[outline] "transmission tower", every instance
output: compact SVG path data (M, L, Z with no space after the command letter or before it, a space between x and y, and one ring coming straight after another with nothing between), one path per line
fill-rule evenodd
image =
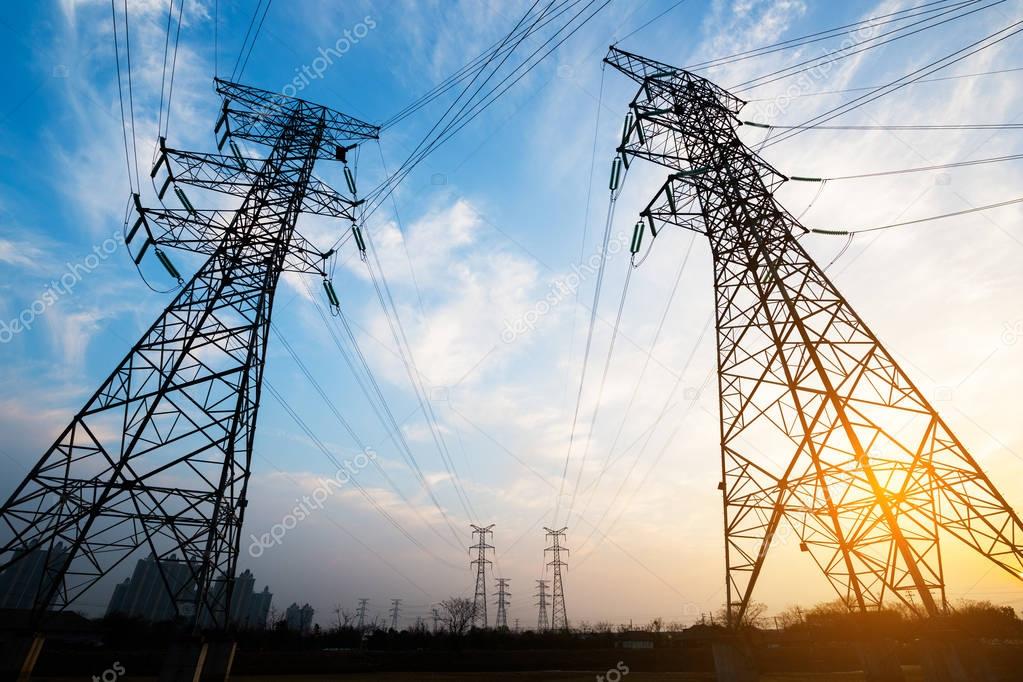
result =
M537 580L537 594L535 595L538 599L537 605L538 609L537 632L544 632L550 629L550 625L548 613L548 594L547 589L549 585L549 581L545 580Z
M567 563L561 560L561 553L569 554L569 550L560 544L565 537L567 526L556 530L545 527L546 538L552 544L544 550L552 554L552 560L547 562L547 566L553 569L552 609L551 618L551 629L558 630L568 630L568 622L565 604L562 573L562 567L567 567Z
M442 618L437 608L432 608L433 632L435 635L439 630L439 624Z
M391 629L397 631L399 623L401 599L391 599L392 607L390 612L391 618Z
M511 580L504 578L496 578L497 588L497 612L495 624L495 628L501 630L507 630L508 626L507 621L507 607L510 603L508 599L511 595L507 590L508 584Z
M152 176L159 185L160 209L143 208L139 195L134 196L135 215L125 239L136 246L138 263L150 247L171 275L180 278L163 247L197 252L209 257L71 421L0 509L5 540L0 552L0 572L40 550L52 558L34 596L35 611L65 608L140 548L153 555L175 609L197 627L225 627L239 549L274 294L282 271L322 275L326 257L295 231L296 219L305 211L355 222L354 201L311 176L316 159L346 159L349 141L378 138L378 128L322 106L218 79L215 90L225 99L216 129L220 148L230 145L231 154L205 154L169 149L163 140ZM238 196L242 200L238 211L197 210L180 186L190 185ZM181 557L190 577L183 585L165 572L162 559ZM235 140L243 140L269 148L265 159L244 157ZM172 185L182 207L165 208L162 201Z
M487 557L487 550L494 549L493 545L487 544L487 535L492 537L494 524L484 527L471 524L472 532L474 538L478 537L478 541L469 548L477 551L476 558L471 561L471 566L476 566L476 578L475 593L473 602L472 625L473 629L485 629L488 623L487 612L486 585L486 566L492 563Z
M947 609L939 536L956 537L1019 579L1023 565L1021 521L956 436L797 240L807 230L774 200L774 191L788 179L739 141L737 114L746 103L702 77L612 47L604 61L641 85L628 114L619 153L626 168L634 157L664 165L672 172L642 213L635 234L640 239L648 228L653 238L668 224L693 230L709 237L714 265L723 491L729 626L741 625L774 536L783 520L797 532L801 550L810 554L849 609L876 610L893 600L931 616ZM764 457L763 452L775 453L782 461L777 467Z
M360 597L357 612L357 627L361 632L365 627L369 599Z

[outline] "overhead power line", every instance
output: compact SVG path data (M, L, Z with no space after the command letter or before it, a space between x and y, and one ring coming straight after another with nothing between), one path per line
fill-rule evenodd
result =
M858 234L879 231L918 224L981 212L1017 204L1023 203L1023 196L1011 200L975 207L968 209L911 220L864 228L847 230L841 229L835 229L813 228L809 230L811 233L829 235L843 235Z
M934 6L942 6L967 4L962 0L939 0L916 7L909 8L804 35L752 49L688 65L682 68L688 71L698 71L726 65L780 51L802 47L809 44L841 36L853 31L885 24L915 16L917 14L909 14ZM895 20L890 17L900 17Z
M836 118L893 93L910 84L993 46L1023 31L1023 20L1014 22L1003 28L908 73L892 81L887 85L869 92L815 116L804 122L799 129L791 130L777 137L764 147L768 147L788 140L804 132L809 127L818 127Z
M783 98L792 99L852 93L878 89L885 86L879 85L872 85L849 88L805 93L789 94L780 93L774 96L748 99L747 102L751 103L771 101ZM1023 71L1023 67L1012 67L1009 68L940 77L920 79L912 84L930 83L1012 73Z

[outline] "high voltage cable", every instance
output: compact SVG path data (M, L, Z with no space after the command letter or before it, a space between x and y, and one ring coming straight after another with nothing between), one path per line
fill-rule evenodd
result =
M565 519L567 524L573 512L576 498L593 439L602 401L606 383L614 352L631 280L632 273L635 268L630 265L626 270L626 275L604 365L592 414L583 455L579 465L576 478Z
M760 87L828 64L832 64L847 58L909 37L963 18L989 8L1003 3L1008 0L994 0L990 4L956 14L963 7L957 6L952 9L947 9L935 15L851 45L834 50L823 55L800 62L729 87L731 92L742 92ZM900 35L894 35L909 28L925 24L930 21L935 22ZM895 36L886 40L876 41L890 34ZM939 21L933 21L949 14L955 14ZM982 0L971 0L968 7Z
M911 220L887 224L873 227L848 230L819 228L808 230L813 233L829 235L841 235L858 234L885 230L928 222L985 211L997 208L1023 203L1023 197L958 211Z
M601 249L601 257L594 289L594 294L587 334L580 377L569 435L569 440L560 485L555 503L554 521L553 525L557 527L562 495L563 496L572 454L585 381L602 286L607 260L607 254L614 217L617 197L616 190L612 189L610 194Z
M262 384L279 403L285 411L314 444L338 470L344 470L342 463L338 461L336 457L289 403L265 376ZM424 545L384 508L379 503L353 476L349 475L348 481L353 484L363 497L396 529L419 549L443 564L455 568L449 562L438 556Z
M753 98L746 101L749 103L771 101L784 98L789 99L823 96L837 94L843 94L873 90L885 86L879 85L870 85L843 89L829 90L806 93L788 94L781 94L771 97ZM1002 69L932 78L919 79L912 84L937 82L1010 73L1023 71L1023 66Z
M356 368L347 349L329 322L331 318L326 315L320 305L313 299L313 304L331 338L356 380L367 401L370 405L388 436L405 461L406 465L421 483L428 496L456 538L461 544L461 539L435 494L432 487L415 457L394 414L371 369L345 316L341 314L338 318L343 326L344 331L376 396L375 401L360 373ZM312 296L309 286L305 285L307 293Z
M644 362L625 410L602 467L592 488L597 489L610 465L614 453L646 375L648 369L682 279L696 240L696 233L693 233L677 272L674 284L662 313L649 350L645 356ZM593 496L589 495L580 516L584 516L589 507Z
M646 22L623 37L616 40L613 44L616 45L649 26L685 2L687 0L678 0L676 2Z
M133 175L128 142L127 124L125 116L125 112L121 70L120 65L120 51L118 41L118 34L116 16L116 8L114 0L111 1L114 49L120 110L120 115L122 127L122 133L129 184L131 191L135 192L135 175Z
M748 121L741 121L742 124L763 128L770 128L780 130L845 130L868 131L958 131L981 130L1014 130L1023 129L1023 123L966 124L920 124L892 125L884 124L862 125L855 124L851 125L784 125L766 124Z
M1017 21L985 37L894 80L887 85L844 103L809 119L802 124L803 128L790 131L774 139L767 147L786 141L810 128L820 125L894 92L912 83L1001 42L1023 31L1023 21Z
M233 81L240 79L257 40L258 36L271 4L273 0L266 0L266 4L258 24L256 26L256 17L259 16L260 8L263 4L263 0L258 0L245 35L230 78ZM249 42L249 35L252 35L252 41L246 54L246 46ZM245 57L243 62L242 58L244 53ZM255 33L252 32L255 25Z
M430 138L451 112L462 100L476 81L486 70L489 65L501 52L501 48L510 41L524 21L531 15L539 0L534 0L532 5L500 43L497 49L491 52L482 66L476 71L472 78L459 94L448 106L443 113L409 155L393 176L388 177L380 186L369 193L366 199L369 206L366 210L367 216L372 215L376 207L388 196L393 189L432 148L440 137L451 125L450 120L432 142ZM462 103L452 120L457 120L481 88L495 75L497 71L525 39L526 34L522 34L517 39L511 49L506 52L497 66L484 80L480 87ZM552 0L529 27L534 27L550 10L554 4ZM380 201L374 201L379 192L387 192Z
M328 395L276 325L271 323L272 328L285 348L307 380L319 395L321 399L356 444L364 453L372 450L355 431L346 418L342 415L332 399ZM425 518L417 506L412 503L376 458L371 458L378 471L395 492L420 519L429 528L444 541L450 543L449 539L438 532ZM453 532L454 528L438 503L438 509ZM456 542L454 546L460 549L461 545L458 535L454 532Z
M446 470L451 479L458 498L468 518L476 521L476 517L443 437L443 433L436 422L436 418L421 386L418 372L409 342L385 278L371 234L368 230L365 235L370 254L380 273L384 286L383 292L377 277L369 260L365 262L379 302L387 320L401 360L408 375L418 402ZM393 308L394 316L393 320L388 304Z
M598 7L563 36L538 59L530 64L530 60L548 44L565 31L589 8L595 4L596 0L590 0L583 9L578 12L520 64L507 75L460 119L455 119L448 123L441 135L437 137L417 156L410 156L399 170L371 193L372 202L366 213L367 217L377 210L380 204L395 188L408 173L431 152L449 139L473 120L509 89L530 72L550 54L587 23L600 11L609 4L610 0L605 0ZM500 91L496 89L504 85ZM514 79L508 82L515 75Z
M896 169L838 176L822 177L789 176L787 180L807 182L825 182L880 177L957 168L1018 160L1023 159L1023 153L1017 154L966 161L950 162L950 163L900 169Z
M486 61L491 54L504 49L500 47L508 39L508 35L481 53L460 69L445 79L386 120L381 125L381 129L386 130L428 104L466 78L468 74L473 72L480 63ZM565 0L560 6L557 12L534 27L525 28L512 31L512 37L517 37L519 32L524 32L527 37L540 28L548 24L581 0Z
M689 65L682 67L687 71L704 70L767 54L781 50L800 47L811 43L849 33L854 29L878 20L922 9L935 5L949 5L951 0L938 0L916 7L909 8L843 25L782 41L776 43ZM956 4L966 4L961 0L956 0ZM819 36L826 36L817 40L811 40Z

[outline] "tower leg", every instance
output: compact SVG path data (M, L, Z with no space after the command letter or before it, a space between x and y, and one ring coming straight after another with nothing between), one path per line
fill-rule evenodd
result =
M174 641L168 652L160 675L159 682L200 682L208 652L208 644L198 638Z
M857 652L861 662L866 682L904 682L905 678L893 643L886 640L866 640L857 643Z
M711 645L717 682L758 682L759 678L753 659L751 650L744 642L734 637L721 637L714 640Z
M28 635L11 633L4 638L0 655L0 666L3 679L12 680L19 682L28 682L31 678L32 673L45 641L44 635L37 633Z
M207 645L207 652L201 678L202 682L228 682L230 676L237 645L235 641L228 639L210 641Z

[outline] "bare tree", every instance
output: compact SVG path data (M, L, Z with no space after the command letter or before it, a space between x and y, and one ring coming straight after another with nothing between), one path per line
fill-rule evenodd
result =
M471 599L460 597L451 597L439 603L443 622L450 633L456 636L464 635L471 627L473 616L473 603Z

